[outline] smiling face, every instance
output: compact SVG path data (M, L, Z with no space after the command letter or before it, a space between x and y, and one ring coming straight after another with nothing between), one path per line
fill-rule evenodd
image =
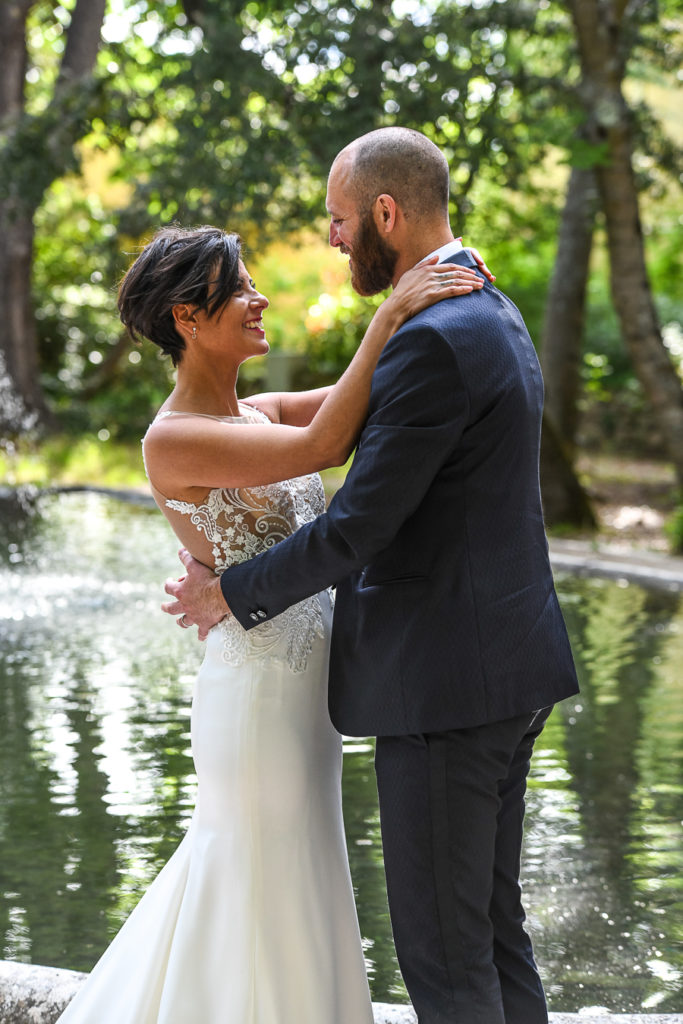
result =
M364 296L373 295L387 288L393 281L399 254L380 234L375 223L372 207L360 212L358 201L351 188L348 161L340 160L332 168L328 181L327 208L331 218L329 238L330 245L339 248L341 252L350 256L351 285L357 293Z
M267 299L256 288L244 265L240 259L239 266L239 281L237 290L232 294L227 303L211 317L199 310L194 313L194 322L197 328L196 337L190 340L189 345L197 344L230 353L239 363L251 357L266 354L269 348L262 318L262 314L269 304Z

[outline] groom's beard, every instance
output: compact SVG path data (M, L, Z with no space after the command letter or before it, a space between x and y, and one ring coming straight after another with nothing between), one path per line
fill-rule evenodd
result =
M355 291L362 296L369 296L385 290L392 282L399 254L380 235L375 225L372 212L368 211L362 219L356 236L354 240L351 255L351 283Z

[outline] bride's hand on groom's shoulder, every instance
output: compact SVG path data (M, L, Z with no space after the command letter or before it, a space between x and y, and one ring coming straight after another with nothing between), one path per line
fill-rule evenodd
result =
M199 640L205 640L211 628L230 613L221 591L219 579L212 570L194 558L184 547L179 550L179 557L186 570L184 575L175 580L170 579L166 580L164 587L166 593L172 596L175 600L162 603L161 607L164 612L178 617L177 624L185 629L197 624Z
M479 269L490 282L494 282L496 278L489 269L479 251L472 246L466 246L477 264ZM464 245L462 237L459 237L455 240Z

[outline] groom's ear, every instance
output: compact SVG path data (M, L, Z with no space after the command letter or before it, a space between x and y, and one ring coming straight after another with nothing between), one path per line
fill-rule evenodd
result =
M383 193L378 196L373 205L373 214L377 230L383 235L388 235L393 231L396 225L398 209L396 202L391 195Z

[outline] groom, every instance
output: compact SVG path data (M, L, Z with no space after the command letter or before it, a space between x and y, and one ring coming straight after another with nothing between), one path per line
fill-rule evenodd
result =
M574 667L550 569L539 494L538 465L543 386L535 352L519 311L486 280L481 290L431 306L406 323L386 345L374 375L368 416L349 475L325 514L261 556L228 569L219 580L184 553L188 577L166 588L178 600L165 608L207 628L230 610L247 630L333 583L337 589L329 684L329 713L343 735L377 735L376 765L389 902L398 960L420 1024L546 1024L546 1003L527 934L518 883L526 780L533 745L554 703L578 691ZM424 135L404 128L385 128L356 139L336 157L329 176L330 243L349 255L353 287L368 296L396 283L404 271L431 254L459 265L475 266L473 258L454 239L448 221L449 170L444 156Z

